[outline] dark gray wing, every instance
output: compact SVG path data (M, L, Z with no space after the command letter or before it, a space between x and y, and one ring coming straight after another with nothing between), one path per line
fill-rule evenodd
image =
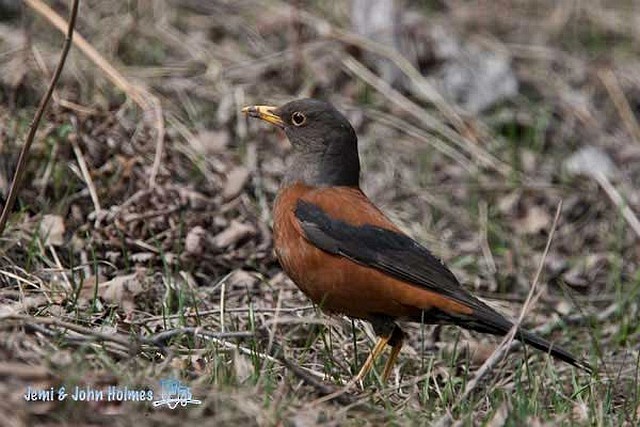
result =
M332 254L345 257L363 265L377 269L391 276L411 284L437 293L460 303L472 309L471 314L439 312L434 315L441 321L453 323L466 328L497 335L504 335L511 329L513 323L465 290L447 267L424 247L406 235L373 225L355 226L334 218L313 203L301 200L296 205L295 215L300 223L306 239L317 247ZM577 358L567 351L524 329L519 329L516 338L588 372L592 369L587 363Z
M332 217L315 204L301 200L297 203L295 214L301 225L307 239L317 247L332 254L343 256L361 264L375 268L396 278L441 294L471 307L479 301L463 288L450 270L427 249L406 235L373 225L355 226Z

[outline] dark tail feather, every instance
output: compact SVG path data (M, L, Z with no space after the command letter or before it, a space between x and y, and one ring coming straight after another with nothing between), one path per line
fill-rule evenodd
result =
M570 364L589 373L593 372L592 367L585 361L577 358L561 347L553 344L537 335L522 329L520 329L516 335L516 338L520 341L530 345L535 348L548 353L554 357Z
M471 316L465 316L446 314L452 322L465 328L501 336L506 335L514 324L497 312L482 302L478 301L478 305L472 308L475 310ZM556 358L572 365L589 373L593 373L593 368L585 361L574 356L569 352L561 347L556 345L533 333L520 328L514 337L518 340L535 348L545 352Z

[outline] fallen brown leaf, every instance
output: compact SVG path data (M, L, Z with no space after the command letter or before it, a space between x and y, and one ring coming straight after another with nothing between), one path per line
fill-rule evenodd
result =
M202 255L204 248L204 238L206 234L206 230L200 226L195 226L188 232L185 241L185 250L188 254L195 255Z
M40 223L38 231L40 235L45 238L45 245L61 246L64 242L65 223L62 217L58 215L44 215Z
M207 130L198 133L195 138L190 142L195 149L207 155L211 155L223 151L227 146L231 138L228 132L223 130L215 131Z
M234 168L228 173L225 185L223 191L223 200L230 200L238 196L242 190L248 179L249 175L248 169L242 166L239 166Z
M106 282L99 284L98 291L98 295L107 302L118 305L126 314L133 312L134 308L134 298L143 291L143 286L141 282L144 274L142 269L132 274L116 277Z
M252 225L233 220L225 230L215 236L211 241L212 246L217 249L223 249L229 247L250 236L255 234L256 230Z
M524 217L516 221L516 231L521 234L536 234L548 228L551 223L551 217L546 210L538 206L533 206L528 208Z

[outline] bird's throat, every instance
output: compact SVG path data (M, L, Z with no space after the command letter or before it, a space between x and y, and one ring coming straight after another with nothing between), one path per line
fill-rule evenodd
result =
M359 186L360 166L357 150L352 153L344 152L339 156L329 152L320 153L299 151L294 153L289 160L290 160L283 184L287 186L297 182L316 187L333 186Z

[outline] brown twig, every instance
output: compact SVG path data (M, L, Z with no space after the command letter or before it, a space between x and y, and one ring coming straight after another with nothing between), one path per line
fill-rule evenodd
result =
M126 348L130 348L137 343L150 345L158 348L163 352L164 348L153 341L145 338L128 336L123 334L115 334L99 332L87 327L54 318L44 317L38 317L26 315L8 315L4 316L0 316L3 325L13 322L32 325L38 324L43 325L48 325L72 331L85 336L90 336L102 341L106 341L114 343Z
M47 91L41 100L33 120L30 125L26 140L20 152L17 165L7 199L0 216L0 236L3 233L9 214L13 208L25 169L29 151L32 144L41 119L52 95L56 84L60 76L66 60L72 42L76 18L79 6L79 0L74 0L71 8L69 20L66 30L66 35L59 61L53 75L49 85Z
M184 327L180 328L172 329L160 332L149 337L148 340L158 344L163 344L168 340L178 335L187 335L200 336L210 338L224 339L233 338L246 338L255 337L256 333L249 331L214 332L211 332L202 327Z
M635 214L631 209L628 204L620 193L605 174L601 172L596 172L591 174L613 203L620 211L627 222L640 239L640 222Z
M176 319L199 317L213 315L218 316L220 312L219 308L208 310L201 310L196 313L184 313L168 315L150 316L150 317L138 320L135 320L131 323L138 325L145 324L151 322L162 321ZM276 308L259 308L247 307L227 308L225 313L246 313L250 312L259 313L297 313L303 311L314 310L316 306L310 305L306 305L304 306L278 309ZM0 274L2 274L3 270L0 270Z
M75 134L70 136L69 140L71 145L83 178L88 189L94 207L95 219L94 227L99 224L101 216L100 214L102 210L97 191L90 174L88 166L81 149L77 141L77 134Z
M634 114L615 74L611 69L599 71L598 75L609 94L630 136L638 143L640 143L640 126L637 121Z

